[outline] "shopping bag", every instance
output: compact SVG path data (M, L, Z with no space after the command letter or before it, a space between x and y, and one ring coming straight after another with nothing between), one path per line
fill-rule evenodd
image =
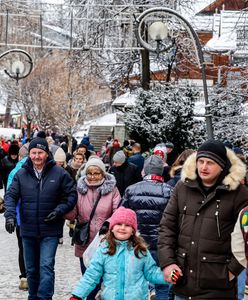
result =
M104 236L105 235L99 235L99 231L92 241L86 249L83 254L83 261L86 268L88 267L93 256L101 242Z

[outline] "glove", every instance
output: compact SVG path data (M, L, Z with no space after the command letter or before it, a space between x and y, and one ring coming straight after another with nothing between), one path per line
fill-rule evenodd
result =
M7 232L11 234L13 233L15 229L16 223L14 218L9 218L11 219L7 219L5 224L5 228Z
M70 300L81 300L83 299L76 296L72 295L72 297L70 297Z
M109 228L109 222L107 221L105 221L99 231L99 235L104 235L108 232Z
M49 214L48 215L44 220L46 223L54 223L58 218L59 217L57 212L55 210L53 211Z

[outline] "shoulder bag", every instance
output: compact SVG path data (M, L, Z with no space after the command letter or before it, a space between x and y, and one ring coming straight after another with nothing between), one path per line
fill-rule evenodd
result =
M95 212L97 206L101 197L101 195L100 193L95 203L91 213L90 216L89 220L80 224L79 222L78 224L78 219L73 233L72 240L72 245L74 244L83 246L86 245L89 239L90 228L90 224Z

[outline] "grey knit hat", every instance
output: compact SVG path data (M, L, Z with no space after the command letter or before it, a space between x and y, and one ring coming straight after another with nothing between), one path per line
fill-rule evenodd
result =
M125 162L126 158L126 157L123 151L121 150L117 152L116 152L113 157L113 161L116 162L123 164Z
M106 169L105 165L101 159L95 156L93 157L89 157L89 160L87 162L83 171L83 174L86 174L88 168L92 166L98 167L104 174L106 173Z
M146 159L144 165L144 171L145 175L157 175L161 176L163 173L164 168L163 165L163 161L161 157L156 155L152 155Z

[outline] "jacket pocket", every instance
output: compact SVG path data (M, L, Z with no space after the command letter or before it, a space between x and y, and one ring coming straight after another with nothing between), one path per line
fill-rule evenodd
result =
M233 286L233 281L229 283L229 279L228 268L227 266L229 262L229 259L225 256L217 255L219 256L210 255L206 255L201 258L200 262L200 266L199 283L200 287L204 289L209 289L213 288L224 289L231 288L232 284Z
M180 268L181 269L183 274L185 274L181 277L180 277L176 284L177 286L181 286L186 284L186 278L185 273L186 275L187 258L187 254L185 250L183 249L178 249L177 252L177 264Z

